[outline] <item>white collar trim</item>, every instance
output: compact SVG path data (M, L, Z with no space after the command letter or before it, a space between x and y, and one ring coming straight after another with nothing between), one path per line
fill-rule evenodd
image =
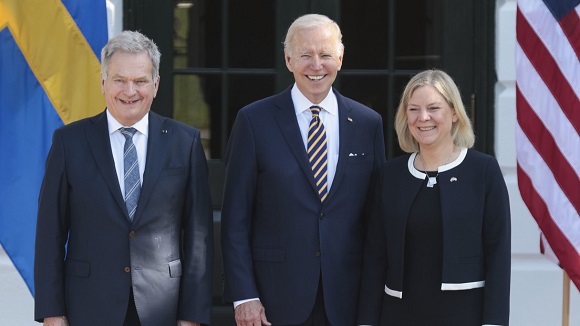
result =
M438 167L438 173L444 172L450 170L454 168L463 162L466 156L468 150L467 148L463 148L457 158L453 161L447 164ZM424 172L419 170L414 167L414 161L418 153L414 151L411 155L408 160L408 169L411 174L415 177L421 180L425 179L426 175Z

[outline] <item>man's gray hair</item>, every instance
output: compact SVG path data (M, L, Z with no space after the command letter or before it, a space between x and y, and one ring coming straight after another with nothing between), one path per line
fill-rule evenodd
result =
M333 28L336 34L337 52L338 55L343 55L344 51L344 46L342 42L342 34L340 28L337 23L328 17L324 15L318 14L306 14L296 19L290 26L287 32L286 37L284 41L284 47L288 53L292 53L294 49L292 48L293 44L292 43L295 33L300 30L318 27L322 27L329 26Z
M108 70L112 56L118 52L130 53L134 54L147 53L152 62L152 75L154 82L159 75L159 70L161 54L156 44L140 32L127 30L122 32L109 40L101 52L101 73L104 79L106 79Z

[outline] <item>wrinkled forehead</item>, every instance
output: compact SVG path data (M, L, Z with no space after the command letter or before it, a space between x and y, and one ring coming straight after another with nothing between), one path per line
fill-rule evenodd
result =
M340 54L340 42L336 31L332 28L325 26L319 26L315 27L303 28L294 33L291 43L292 51L299 54L305 54L314 52L321 53L325 52L335 54Z
M154 70L152 61L146 52L133 53L131 52L116 52L111 57L105 68L107 75L114 75L127 77L144 76L146 75L152 78Z

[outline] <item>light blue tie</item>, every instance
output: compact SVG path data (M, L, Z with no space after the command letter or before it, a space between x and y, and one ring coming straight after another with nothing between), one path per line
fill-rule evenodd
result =
M129 214L129 218L132 222L136 211L141 189L140 177L137 152L134 144L132 138L136 131L136 128L121 128L120 131L125 136L124 153L124 168L125 202L127 210Z

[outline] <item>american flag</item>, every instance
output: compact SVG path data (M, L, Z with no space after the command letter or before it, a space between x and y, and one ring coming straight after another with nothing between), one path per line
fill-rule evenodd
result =
M541 230L541 250L565 270L578 289L580 289L580 68L580 0L518 0L516 27L517 42L516 51L516 95L517 117L516 135L518 184L521 196Z

